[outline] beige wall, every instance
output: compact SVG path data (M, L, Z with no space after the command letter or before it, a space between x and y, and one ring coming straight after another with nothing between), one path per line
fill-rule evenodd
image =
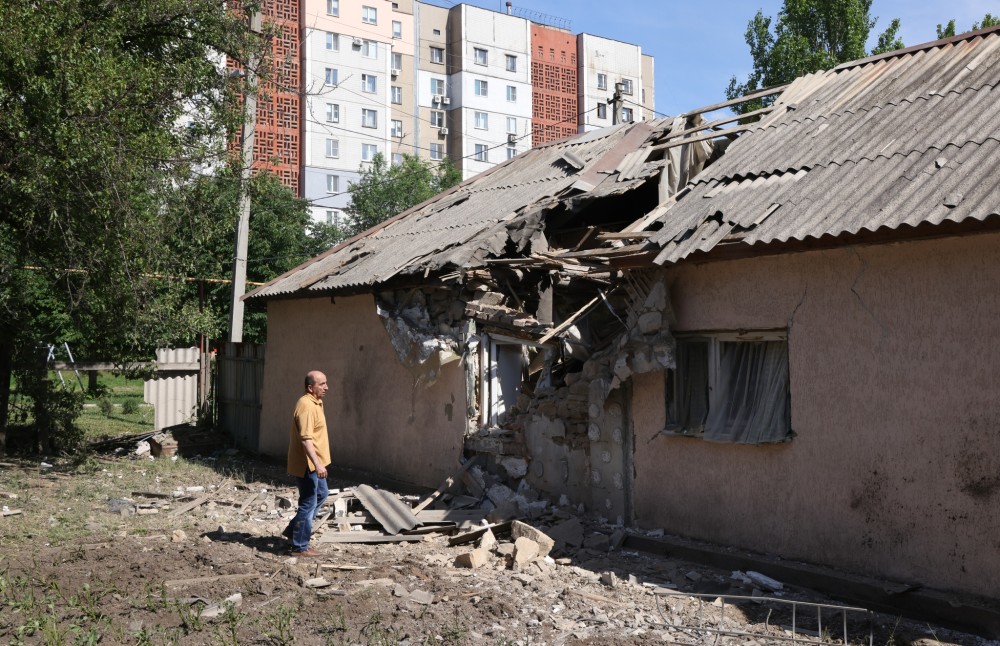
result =
M667 272L679 331L788 328L792 426L797 436L788 444L767 447L712 444L696 439L657 435L664 423L662 373L634 377L632 414L635 434L635 517L640 526L665 528L668 532L936 587L994 595L1000 575L1000 422L1000 233L979 236L846 249L676 267Z
M325 401L334 465L364 469L422 486L436 487L455 467L462 448L466 406L465 375L459 361L446 365L436 385L414 389L412 375L398 360L370 295L336 299L336 305L326 298L271 301L268 305L268 342L264 378L259 450L264 454L279 457L286 456L291 410L303 390L303 377L310 368L326 372L331 387Z

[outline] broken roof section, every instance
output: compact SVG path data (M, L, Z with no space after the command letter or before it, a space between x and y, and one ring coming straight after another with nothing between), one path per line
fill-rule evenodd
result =
M336 247L248 294L249 298L364 292L395 279L421 281L432 275L486 266L488 260L550 251L539 221L548 210L577 210L593 199L626 194L640 187L666 167L674 185L666 193L672 193L682 176L700 170L700 166L683 174L679 169L680 157L659 153L651 160L643 152L650 142L687 123L668 120L635 123L594 131L573 138L537 147L417 206ZM650 211L658 204L656 192L643 201ZM586 228L569 217L561 219L563 226ZM607 246L606 253L630 253L615 250L623 245L617 241ZM631 212L614 215L624 221L635 216ZM708 153L692 157L695 164L708 158ZM590 244L606 244L593 235Z
M725 156L696 178L689 193L666 213L652 241L663 248L655 260L657 264L675 263L695 253L724 247L749 251L747 246L896 229L901 227L978 220L1000 214L994 179L1000 172L1000 75L1000 31L993 28L858 61L799 78L782 93L771 112L730 145Z

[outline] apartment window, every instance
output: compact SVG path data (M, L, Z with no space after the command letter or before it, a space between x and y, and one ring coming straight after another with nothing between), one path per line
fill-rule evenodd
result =
M555 52L554 48L550 48L549 51L549 60L553 62L555 61Z
M517 98L517 87L510 85L506 85L506 97L508 102L516 102Z
M488 64L488 50L479 48L474 48L474 60L475 64L484 66Z
M340 179L339 175L331 174L326 175L326 193L331 194L339 193L340 189Z
M377 93L377 76L368 74L361 74L362 87L362 91L369 93Z
M517 134L517 121L516 117L506 117L506 132L509 134Z
M325 70L325 84L329 86L336 86L338 83L338 72L337 68L331 68L327 67Z
M430 143L430 158L433 160L439 160L443 159L443 145L438 143Z
M399 86L391 86L391 104L402 104L402 88Z
M510 72L517 72L517 56L508 54L505 56L506 70Z
M440 36L441 34L441 30L439 29L433 29L432 33L436 36Z
M329 16L339 17L339 0L327 0L326 5L326 11Z
M485 80L481 80L477 79L474 83L474 91L476 96L487 97L488 95L488 82Z
M401 153L392 153L392 165L397 166L402 165L403 161L403 157Z
M362 144L362 160L371 162L378 153L378 146L375 144Z
M622 112L621 119L623 123L630 123L634 121L634 116L632 108L624 107L626 108L622 108Z
M476 161L487 162L488 160L488 147L484 144L474 144L474 157Z
M392 21L392 37L398 39L402 37L402 25L400 21Z
M374 25L377 24L377 8L368 6L362 6L362 22L368 24Z
M601 119L607 119L607 104L604 102L598 102L597 107L597 117Z
M362 109L362 126L368 128L377 128L377 111L373 109Z
M475 115L475 127L478 129L488 129L488 113L481 111L476 111L474 117Z
M340 108L339 104L331 103L326 103L326 121L332 123L340 123Z
M395 70L402 70L402 53L392 53L391 68Z
M431 111L430 116L430 121L432 126L435 127L440 128L445 126L445 113L442 111Z
M445 91L445 83L443 79L431 78L431 93L434 95L444 95Z
M787 334L781 330L681 335L677 336L676 369L666 372L667 433L697 436L710 441L752 444L787 441L790 437L790 399Z
M403 135L403 123L401 120L397 120L393 119L391 122L391 137L401 138Z
M507 154L507 158L508 160L512 159L517 155L517 151L515 147L511 146L506 147Z
M326 211L326 224L331 225L338 226L339 228L341 221L341 213L339 210L331 209Z
M561 49L560 54L560 63L562 64L566 64L566 51Z
M431 46L430 49L430 63L444 63L444 50L443 48Z
M363 40L361 52L363 57L371 59L378 59L378 45L377 41Z
M633 93L633 85L631 79L622 79L621 83L624 86L622 90L623 94L632 95Z
M599 90L607 90L608 86L607 85L607 75L603 73L597 73L597 86Z
M326 157L331 158L339 158L339 140L331 138L327 138L325 142Z
M339 51L339 34L328 32L325 35L325 46L327 50L334 51Z

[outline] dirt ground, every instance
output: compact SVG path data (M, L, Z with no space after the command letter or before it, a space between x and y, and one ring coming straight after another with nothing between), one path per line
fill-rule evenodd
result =
M745 576L613 547L614 528L582 517L585 547L559 542L548 556L512 566L510 537L498 528L497 543L478 568L455 567L455 558L474 549L478 543L450 546L447 533L429 533L418 542L365 544L314 542L322 557L294 558L279 533L294 512L294 490L279 468L233 455L208 461L158 460L133 456L90 459L81 464L33 460L0 463L0 620L0 642L14 644L656 644L660 643L761 645L786 643L791 637L813 643L844 643L843 614L828 609L821 614L823 626L816 626L817 609L808 603L839 603L803 589L766 590ZM884 615L870 615L874 644L988 643L982 639ZM848 612L848 643L869 643L869 614ZM579 518L574 510L555 507L529 523L544 530ZM330 480L333 488L350 491L359 482ZM335 522L321 523L317 538L338 530ZM791 633L791 600L796 601L796 626L807 630ZM412 504L419 496L402 498Z

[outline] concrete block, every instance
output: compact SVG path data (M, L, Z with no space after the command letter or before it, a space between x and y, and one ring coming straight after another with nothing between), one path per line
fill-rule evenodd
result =
M497 541L491 529L487 529L486 531L480 539L479 544L479 548L488 551L492 551L497 545Z
M524 536L515 539L513 556L515 565L521 568L539 556L539 544Z
M525 537L537 543L539 547L538 557L542 558L548 554L554 546L554 540L543 532L527 524L515 520L512 523L511 530L512 538L516 539L521 537Z
M527 462L524 458L511 456L501 458L500 464L511 478L523 478L527 473Z
M583 547L597 551L609 551L610 547L610 540L608 536L600 532L595 532L584 539Z
M431 605L434 600L433 594L422 590L415 590L410 593L410 600L416 603L424 605Z
M661 330L662 322L662 314L657 311L652 312L647 312L640 315L637 323L640 331L644 334L652 334Z
M455 567L477 569L489 562L490 554L488 550L482 548L478 548L468 552L458 555L455 559L454 563Z

